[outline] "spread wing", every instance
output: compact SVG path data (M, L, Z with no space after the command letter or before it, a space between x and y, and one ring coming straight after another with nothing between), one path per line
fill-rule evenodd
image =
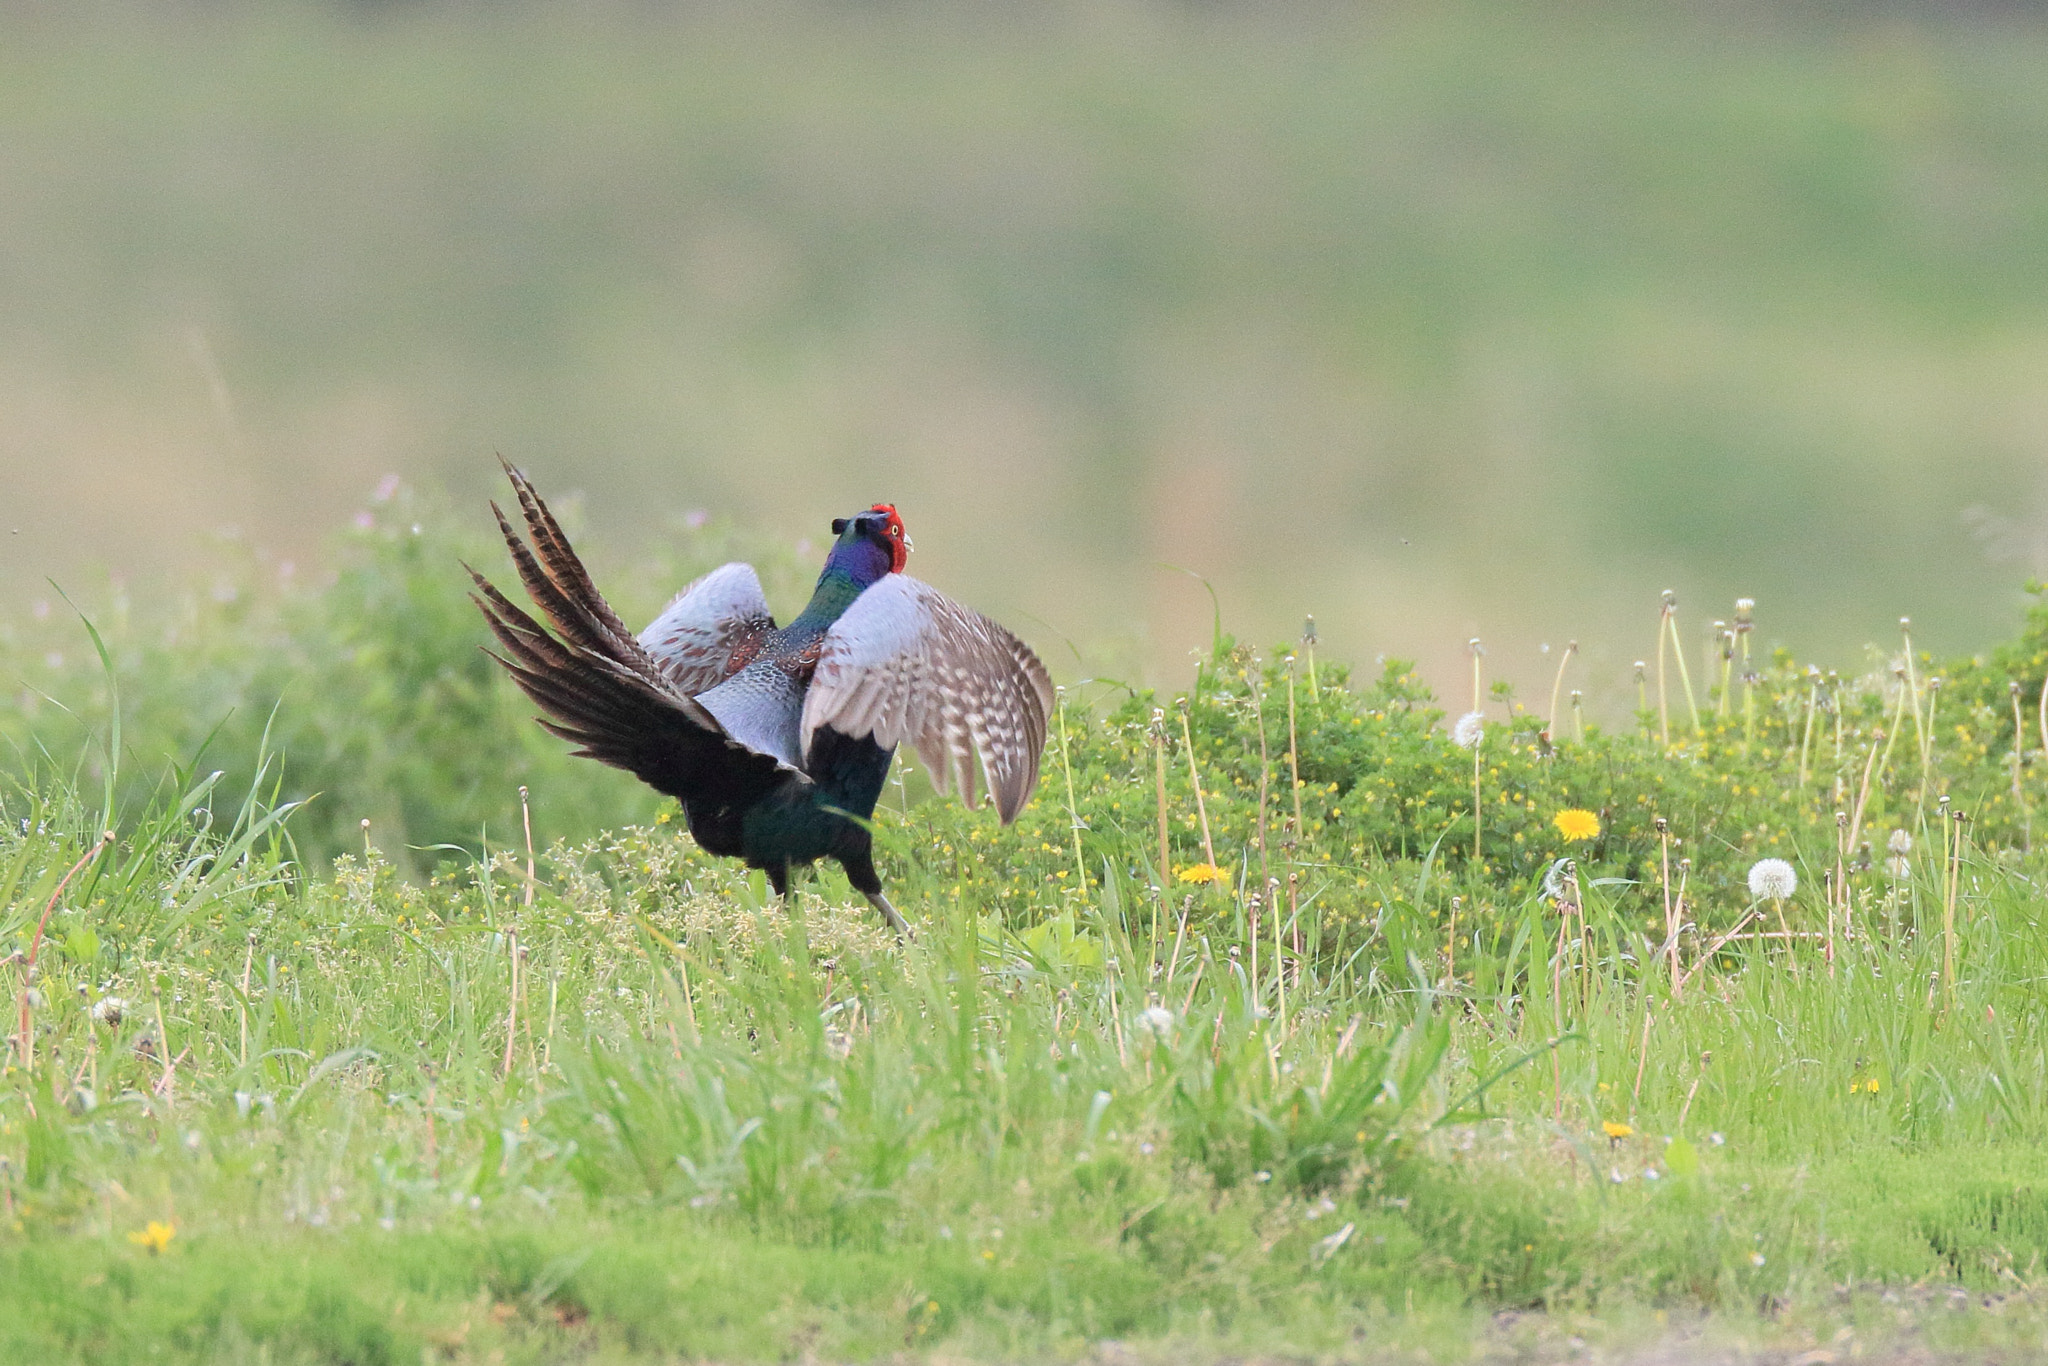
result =
M1053 698L1051 679L1035 654L1007 630L908 575L890 574L863 592L827 632L803 709L801 739L807 760L815 732L822 726L853 738L870 736L883 748L912 743L941 794L956 784L964 802L975 804L977 759L1004 824L1016 818L1035 786Z
M740 800L788 779L789 767L734 740L714 716L672 681L602 598L550 512L523 476L507 466L532 544L521 537L494 503L493 508L524 587L548 624L544 626L472 569L477 601L505 654L497 656L518 685L546 714L540 724L580 747L577 753L629 771L659 790L688 801L712 795Z
M638 637L638 642L667 679L685 694L693 696L715 687L733 674L733 660L749 657L765 635L776 627L754 568L742 562L733 561L692 582Z

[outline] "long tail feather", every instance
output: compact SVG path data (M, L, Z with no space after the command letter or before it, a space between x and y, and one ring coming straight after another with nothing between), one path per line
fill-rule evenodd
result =
M544 728L577 746L577 753L631 772L658 789L689 802L712 793L752 796L778 781L776 761L735 743L702 704L670 685L656 664L604 600L547 507L522 476L509 469L531 540L521 536L501 510L493 505L509 553L523 585L545 622L530 614L466 564L477 591L473 596L500 649L491 652L527 697L541 709Z

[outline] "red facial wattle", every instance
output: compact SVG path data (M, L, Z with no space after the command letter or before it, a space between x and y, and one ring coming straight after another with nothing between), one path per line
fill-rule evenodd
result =
M878 503L871 507L870 512L884 514L887 520L883 531L891 554L890 572L900 573L905 569L911 545L899 514L892 504Z

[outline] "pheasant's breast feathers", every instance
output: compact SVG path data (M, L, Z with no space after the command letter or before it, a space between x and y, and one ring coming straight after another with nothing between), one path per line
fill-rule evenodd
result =
M975 802L979 766L1003 822L1014 820L1035 787L1054 695L1045 668L1028 646L999 625L909 576L893 572L864 591L826 633L803 709L800 739L807 756L814 733L822 726L851 737L870 736L882 747L913 744L941 794L956 785L964 802Z
M776 660L759 660L742 668L722 683L697 695L695 700L716 719L726 735L758 753L769 755L790 768L800 769L798 726L804 699L804 686Z

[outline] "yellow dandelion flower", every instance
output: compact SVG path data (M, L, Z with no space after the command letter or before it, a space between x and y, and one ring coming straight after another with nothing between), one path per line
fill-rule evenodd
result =
M1635 1132L1630 1124L1607 1121L1602 1124L1603 1132L1612 1140L1618 1140L1632 1136Z
M1600 834L1601 828L1598 816L1594 813L1581 809L1566 809L1558 812L1552 820L1565 842L1575 842L1593 839Z
M1177 880L1184 883L1213 883L1227 880L1227 874L1222 868L1209 864L1198 864L1182 869L1177 875Z
M153 1255L161 1254L176 1234L175 1225L151 1219L142 1230L131 1232L127 1235L130 1242L146 1249Z

